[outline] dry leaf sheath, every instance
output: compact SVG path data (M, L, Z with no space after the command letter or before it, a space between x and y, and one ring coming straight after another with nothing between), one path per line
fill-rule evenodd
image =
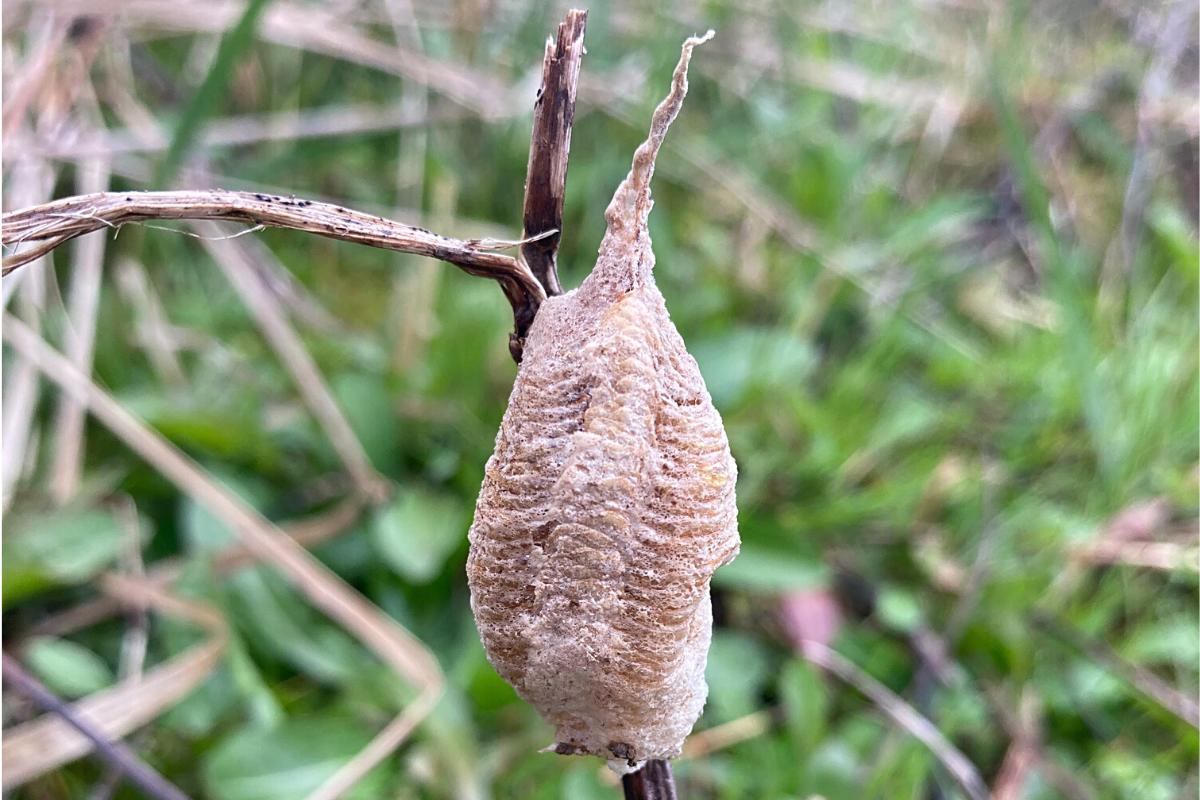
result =
M655 112L649 137L637 150L630 172L605 212L608 225L594 270L577 290L544 301L526 339L525 355L487 468L471 530L468 575L477 624L492 664L556 729L556 750L632 762L676 756L706 702L704 671L711 634L710 579L715 569L733 559L739 547L734 491L736 471L722 424L695 362L670 319L652 274L654 259L647 230L651 178L658 149L687 91L686 71L692 48L708 38L687 40L668 96Z

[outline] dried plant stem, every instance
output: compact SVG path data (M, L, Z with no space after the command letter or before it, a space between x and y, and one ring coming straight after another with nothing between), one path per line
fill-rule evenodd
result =
M306 4L275 2L264 11L256 33L263 40L368 67L420 84L487 119L502 115L510 102L506 88L493 74L467 68L460 64L423 55L375 38L345 19L345 11L325 4ZM150 0L146 2L120 4L121 18L132 24L149 25L157 29L195 33L224 31L236 23L242 10L241 2L220 0L199 4L178 3L173 0ZM112 13L112 0L79 0L73 5L78 13Z
M92 743L98 756L113 768L121 771L128 779L151 797L161 800L188 800L186 795L138 757L128 748L119 742L111 741L97 728L33 677L11 656L5 653L3 657L3 680L18 692L31 700L41 708L62 718Z
M149 614L146 605L131 607L127 612L126 628L121 640L118 673L121 680L142 680L149 641ZM120 560L121 573L135 583L146 584L145 570L141 550L141 526L137 508L131 497L122 495L114 510L125 535ZM89 800L111 800L125 776L120 766L110 765L89 796ZM80 406L80 413L87 410Z
M363 509L363 498L353 494L327 511L293 522L280 524L281 530L300 546L309 548L343 533L358 520ZM112 596L100 595L47 617L35 625L27 632L27 636L64 636L109 618L122 608L119 601ZM214 575L221 576L259 562L256 554L243 544L236 544L218 553L210 566ZM162 590L184 573L187 562L183 556L158 560L147 572L145 584Z
M711 753L759 736L770 730L772 723L772 711L768 709L761 709L751 713L714 727L692 734L685 742L681 758L690 759L699 758Z
M413 264L413 270L394 276L388 304L388 337L393 341L392 360L397 372L405 373L420 360L420 354L434 328L434 303L436 288L440 282L441 272L428 263ZM429 129L419 126L409 131L395 129L397 145L395 216L405 216L398 209L403 206L422 206L426 184L426 162L429 149ZM421 26L412 0L385 0L383 6L397 44L424 54ZM430 110L430 93L426 86L405 81L400 94L400 105L418 117L425 118ZM433 199L441 198L443 181L435 181Z
M567 169L587 17L586 10L570 10L558 28L557 39L548 39L544 58L542 84L536 99L527 173L523 216L524 236L529 237L551 230L561 231ZM521 245L521 255L549 296L562 293L557 275L556 255L561 233Z
M1131 541L1107 540L1072 549L1067 555L1074 561L1092 565L1107 565L1111 564L1165 571L1185 571L1200 574L1200 551L1193 536L1192 542L1156 541Z
M340 577L285 535L250 506L216 482L181 451L124 408L25 325L7 314L2 325L3 339L64 390L85 402L94 416L173 483L237 531L246 546L258 559L272 563L314 605L354 634L392 668L427 695L440 695L443 678L436 659L421 642L346 584ZM386 730L377 738L395 742L394 730Z
M247 114L211 120L198 135L195 145L197 152L222 147L236 147L269 142L292 142L312 138L367 134L402 129L421 130L427 126L463 121L470 112L453 108L440 109L434 114L420 113L402 102L393 104L341 103L310 110ZM41 158L74 160L89 157L161 152L169 144L167 137L156 128L152 132L124 128L105 133L84 134L77 139L46 141L26 136L15 137L5 145L13 156L34 155Z
M27 56L24 62L10 74L17 76L6 88L3 109L3 133L6 138L16 132L26 113L38 97L47 94L45 87L52 78L55 59L61 51L69 27L51 13L41 12L29 24L29 29L32 33L27 44Z
M115 574L101 578L101 588L127 605L138 607L148 605L170 616L196 623L211 634L185 651L158 664L138 678L128 679L72 703L72 711L92 724L109 740L119 739L146 725L191 692L210 675L220 662L226 640L226 628L222 617L210 608L175 598ZM94 748L92 740L77 731L59 715L47 714L4 731L2 788L6 793L69 762L84 756Z
M40 394L40 384L36 369L24 360L13 359L10 372L6 374L3 389L2 424L0 428L0 439L4 442L0 453L0 485L2 489L2 506L6 511L15 497L17 487L25 473L29 460L29 449L36 449L36 428L34 421ZM18 312L30 326L40 327L41 308L44 304L45 290L45 274L34 274L19 289Z
M105 236L97 235L83 238L75 245L74 264L68 304L68 323L65 340L65 350L68 357L85 373L91 373L105 249ZM71 397L64 395L59 398L54 428L55 432L49 490L56 503L66 503L75 493L79 483L84 449L85 408ZM85 193L105 190L108 186L110 174L108 160L102 156L79 163L78 168L78 188Z
M34 430L33 420L40 392L36 369L21 358L14 358L6 364L3 389L3 409L0 436L4 446L0 450L0 505L6 510L14 498L27 461L27 448ZM36 159L27 159L17 164L13 171L11 197L16 203L38 203L51 195L55 173L44 163ZM12 279L4 283L4 307L7 308L9 299L19 295L16 305L20 315L29 324L40 328L40 308L44 303L45 275L34 269L19 286Z
M522 340L546 293L529 268L520 260L485 247L481 243L445 237L426 230L327 203L261 193L221 190L189 191L107 192L71 197L3 214L2 244L17 251L3 259L4 275L82 234L106 228L119 229L123 224L160 219L221 220L302 231L379 248L436 258L455 265L468 273L497 280L514 310L515 337Z
M994 714L1010 737L1009 755L1026 749L1033 758L1033 768L1067 800L1094 800L1100 794L1082 778L1058 762L1043 744L1040 699L1031 687L1026 686L1021 689L1019 697L1015 697L997 687L983 684L984 693ZM1009 759L1007 755L994 780L993 800L1000 800L1003 796L1004 785Z
M16 318L6 314L2 327L4 340L65 391L84 401L95 417L170 480L236 530L249 550L262 560L269 561L284 573L314 604L356 634L383 659L419 686L440 684L441 676L437 663L419 641L349 587L344 581L243 501L205 474L188 456L125 409Z
M924 744L947 770L971 800L986 800L990 795L986 784L971 761L945 737L929 719L923 716L913 707L837 652L814 641L804 641L803 654L808 660L857 689L898 725Z
M1128 281L1134 272L1139 243L1157 172L1161 169L1162 127L1148 111L1169 95L1172 75L1180 59L1193 42L1195 4L1190 2L1175 2L1166 6L1155 42L1155 54L1139 93L1136 145L1125 194L1120 229L1116 241L1120 246L1121 258L1115 270L1111 261L1103 266L1102 279L1106 285L1115 278L1114 272L1121 271L1120 282ZM1113 290L1103 287L1104 294L1111 295Z
M304 800L337 800L398 747L427 714L432 710L440 697L440 690L426 690L380 731L365 747Z
M211 606L171 595L147 584L142 580L113 573L100 577L101 590L130 609L153 609L172 618L192 623L204 629L210 635L185 651L157 664L140 675L123 678L117 683L74 702L70 707L71 714L88 722L107 740L120 740L148 723L187 695L208 677L219 664L227 639L227 628L224 618ZM42 775L90 753L95 747L94 740L77 731L62 715L50 713L5 730L3 744L3 791L8 792Z
M375 469L321 374L314 360L278 305L274 302L259 275L253 252L241 242L221 237L222 231L216 223L196 223L196 230L204 236L203 245L214 258L254 318L260 330L290 374L306 405L325 433L358 489L366 497L382 501L388 494L388 482Z
M141 264L128 258L116 263L115 277L117 290L130 311L135 332L134 337L137 344L144 352L153 370L170 392L182 391L187 382L177 351L176 336L169 322L164 308Z
M2 243L11 249L26 243L52 243L54 248L84 233L155 219L222 220L303 231L350 242L441 259L472 273L514 283L535 293L536 281L515 259L480 247L472 242L445 237L426 230L327 203L267 194L216 189L151 192L101 192L65 198L3 214ZM3 275L33 260L28 252L17 252L4 258Z
M561 291L556 270L556 255L560 234L567 167L587 13L572 9L559 27L557 39L547 43L531 141L523 219L525 236L513 245L521 247L519 259L498 253L481 243L440 236L423 229L325 203L257 192L211 191L98 193L69 198L5 214L3 221L3 243L12 250L3 263L4 275L83 233L154 219L224 220L305 231L332 238L445 260L473 274L498 280L513 310L515 324L509 347L514 360L520 361L525 336L542 300ZM446 91L441 71L435 81L422 72L432 61L406 53L404 67L421 73L427 84ZM361 478L369 471L344 447L338 452L355 465L354 473ZM328 27L309 25L306 30L328 46ZM463 78L454 87L477 93L483 83ZM280 20L267 17L265 29ZM489 104L499 95L491 93Z

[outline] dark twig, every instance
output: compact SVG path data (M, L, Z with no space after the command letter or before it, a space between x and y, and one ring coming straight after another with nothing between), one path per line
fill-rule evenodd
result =
M648 760L643 767L635 772L624 775L622 779L625 800L676 800L677 796L670 762L666 760Z
M143 677L148 641L150 621L148 605L130 606L127 611L127 627L121 642L119 675L122 680ZM124 547L120 557L121 571L135 581L144 582L146 575L141 550L141 529L137 507L131 497L125 495L120 498L115 510L125 533ZM125 776L120 766L110 765L89 796L89 800L112 800Z
M88 720L80 716L71 706L60 699L30 674L9 654L3 653L3 680L15 690L32 701L45 711L60 717L93 743L96 755L111 767L119 770L145 793L156 800L189 800L186 795L138 757L135 753L121 743L110 740Z
M562 293L557 274L556 256L561 234L566 176L587 17L587 11L571 9L557 29L557 40L548 40L544 57L542 83L536 99L526 182L523 216L524 237L534 237L548 231L556 231L552 235L522 244L519 254L550 297Z

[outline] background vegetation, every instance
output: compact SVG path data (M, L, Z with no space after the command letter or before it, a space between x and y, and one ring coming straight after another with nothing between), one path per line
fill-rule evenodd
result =
M742 556L717 575L709 705L677 773L684 798L958 797L960 790L931 751L854 687L805 660L800 641L820 640L914 707L968 757L997 798L1179 798L1196 796L1198 388L1197 61L1195 3L1051 2L713 2L592 4L569 178L560 272L571 287L587 273L603 230L603 210L641 138L685 35L713 26L718 37L696 54L689 100L659 163L651 224L660 287L724 417L738 466ZM5 208L110 185L117 190L215 185L334 200L456 235L518 235L532 97L544 42L563 10L548 2L204 2L6 2L4 50ZM506 350L510 313L496 286L439 264L281 231L234 239L269 306L285 312L374 467L393 483L391 497L321 535L312 552L428 647L447 678L441 702L355 796L609 798L620 792L598 762L539 754L552 732L489 668L471 620L464 574L466 528L515 370ZM140 754L193 796L227 800L301 798L358 751L411 698L411 688L267 565L222 572L213 559L233 533L104 427L88 422L80 479L71 477L57 392L5 351L4 645L63 697L78 698L191 648L203 635L179 619L117 615L73 630L62 614L97 595L100 575L182 557L176 592L218 607L231 629L225 654L198 689L131 738ZM309 519L354 493L345 465L206 243L142 225L108 238L95 320L94 380L273 521ZM71 328L65 311L90 256L82 242L23 272L12 307L57 347ZM36 779L14 798L108 797L111 775L86 758ZM6 729L34 715L27 702L5 693Z

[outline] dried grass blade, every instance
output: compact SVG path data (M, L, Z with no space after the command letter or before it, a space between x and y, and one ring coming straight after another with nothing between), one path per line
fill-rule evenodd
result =
M74 266L67 311L68 321L65 350L68 357L85 375L91 372L96 331L106 236L100 232L80 239L75 249ZM55 436L49 484L50 496L58 503L64 503L75 494L79 481L84 450L85 407L67 394L59 397L54 427ZM99 192L108 189L110 173L107 158L90 159L78 166L78 188L81 193Z
M149 722L187 695L215 669L224 650L227 633L224 621L219 614L208 606L179 599L150 584L110 575L104 584L105 590L130 605L150 607L163 613L196 623L210 632L208 639L137 677L122 681L109 689L90 695L72 706L78 716L90 722L111 739L119 739ZM9 791L43 774L87 754L93 748L90 741L59 717L46 715L5 732L2 745L3 772L2 787Z
M857 689L878 706L883 713L926 746L947 770L971 800L987 800L990 795L986 784L971 761L945 737L934 724L901 698L835 651L813 641L805 641L803 645L803 654L810 661Z
M256 324L291 376L305 404L324 432L361 493L366 497L379 500L388 494L388 482L375 469L311 356L282 311L272 298L258 275L258 267L248 247L239 241L221 238L222 229L214 223L200 223L192 226L203 236L202 243L213 257L255 320Z
M4 315L3 336L6 341L60 387L85 402L96 418L177 486L235 530L254 556L277 567L313 605L349 630L397 672L426 693L435 696L441 692L442 674L434 657L419 640L380 611L345 582L246 503L216 482L185 454L130 413L46 343L37 334L10 315Z

